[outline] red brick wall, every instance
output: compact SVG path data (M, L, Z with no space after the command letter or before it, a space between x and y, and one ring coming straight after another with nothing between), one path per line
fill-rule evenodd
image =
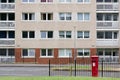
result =
M73 57L78 55L74 53L76 53L76 51L73 47L72 50L72 58L59 58L58 55L58 48L55 48L54 51L54 57L50 58L41 58L40 55L40 48L36 48L35 51L35 58L24 58L24 60L21 56L21 48L16 48L15 51L16 62L26 62L24 63L29 62L35 63L35 62L39 64L48 64L50 59L52 65L53 64L65 64L74 63L74 59L75 57ZM77 62L78 63L90 63L90 57L84 58L83 57L79 58L76 57ZM91 48L90 50L91 56L96 54L96 48Z

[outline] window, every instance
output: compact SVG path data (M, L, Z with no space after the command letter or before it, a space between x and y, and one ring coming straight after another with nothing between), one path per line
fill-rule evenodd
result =
M97 2L118 2L118 0L97 0Z
M15 38L15 32L13 31L0 31L0 38Z
M10 57L15 55L15 50L13 49L0 49L0 56L10 56Z
M35 0L22 0L22 2L29 3L35 2Z
M0 3L14 3L16 1L14 0L0 0Z
M41 31L40 34L41 34L41 38L53 38L53 31Z
M35 57L35 49L22 49L22 57Z
M72 37L71 34L72 36L71 31L59 31L59 38L71 38Z
M88 13L78 13L77 16L78 20L81 21L89 21L90 19L90 14Z
M53 13L41 13L41 20L53 20Z
M71 2L71 0L59 0L59 2L65 2L63 3L70 2Z
M70 49L59 49L59 57L72 57L72 50Z
M90 34L89 31L77 31L77 38L89 38Z
M0 13L0 21L15 21L15 14L13 13Z
M89 3L91 1L89 0L77 0L77 2L82 3Z
M118 39L118 31L98 31L97 34L97 39Z
M35 20L35 13L22 13L22 20L30 21Z
M53 57L53 49L41 49L41 57Z
M119 15L116 13L97 13L97 20L100 21L118 21L118 19Z
M35 38L35 32L33 31L22 31L22 38Z
M90 50L88 49L77 49L77 56L80 57L89 57L90 55Z
M41 0L41 2L53 2L53 0Z
M59 19L62 20L72 20L72 16L71 13L59 13Z

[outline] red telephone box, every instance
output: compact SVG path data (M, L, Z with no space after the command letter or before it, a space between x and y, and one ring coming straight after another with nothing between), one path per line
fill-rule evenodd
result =
M91 60L92 68L92 77L98 77L98 56L94 55L95 56L91 56Z

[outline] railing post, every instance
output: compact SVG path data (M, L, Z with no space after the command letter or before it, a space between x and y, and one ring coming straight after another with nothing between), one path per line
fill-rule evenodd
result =
M102 78L103 76L103 60L102 58L101 68L102 66L101 73Z
M76 59L75 61L75 77L76 75Z
M50 75L50 58L49 60L49 77Z

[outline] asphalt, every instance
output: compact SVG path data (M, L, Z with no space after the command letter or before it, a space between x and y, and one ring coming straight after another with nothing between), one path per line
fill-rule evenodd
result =
M0 67L48 67L50 65L46 64L0 64Z

